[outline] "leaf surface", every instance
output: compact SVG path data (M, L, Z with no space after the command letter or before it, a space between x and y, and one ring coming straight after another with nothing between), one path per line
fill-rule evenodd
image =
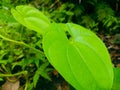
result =
M120 68L114 68L114 77L113 88L111 89L115 90L119 90L120 88Z
M36 9L30 6L20 5L21 6L17 6L16 9L11 9L11 11L15 19L20 22L20 23L28 28L36 31L40 33L43 33L43 30L47 29L45 28L49 26L50 22L49 20L43 13Z
M45 51L45 53L48 58L50 62L60 73L66 80L78 90L110 90L112 86L113 78L113 73L112 66L108 52L105 46L99 38L92 32L78 25L69 23L65 25L68 29L68 33L69 32L72 38L71 40L68 40L65 34L63 29L56 24L54 24L50 27L49 28L48 32L46 32L44 37L43 40L43 47Z

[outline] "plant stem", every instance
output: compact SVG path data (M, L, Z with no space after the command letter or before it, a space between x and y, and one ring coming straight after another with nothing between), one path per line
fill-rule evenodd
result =
M4 72L8 72L8 71L4 64L1 64L1 67L6 71Z
M40 53L43 54L43 52L39 50L34 48L35 47L32 47L29 45L21 41L18 41L7 38L1 35L0 36L1 38L7 41L15 43L26 46L27 47L31 49L35 50L35 51Z
M14 74L0 74L0 77L12 77L17 76L23 74L25 75L29 72L25 71L21 71L23 72L19 72Z
M25 89L23 90L27 90L28 86L28 78L25 85Z

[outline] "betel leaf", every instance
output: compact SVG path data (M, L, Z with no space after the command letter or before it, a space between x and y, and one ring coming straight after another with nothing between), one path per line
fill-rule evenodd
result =
M63 29L58 25L54 23L50 26L48 31L45 34L43 40L43 46L46 56L47 56L49 61L58 71L70 84L78 90L110 90L112 86L113 80L113 73L112 66L108 52L105 46L101 40L92 32L78 25L69 23L62 26L66 26L68 28L68 32L69 32L72 38L71 40L68 40L65 34Z
M101 40L92 32L78 25L69 23L65 24L62 24L50 23L48 19L41 13L39 13L39 11L31 7L27 6L19 6L15 9L12 9L12 13L13 15L16 19L18 21L25 26L38 32L38 33L42 33L40 32L44 31L43 36L43 48L46 55L49 61L58 71L72 86L78 90L110 90L112 86L113 80L113 75L112 64L107 50L105 46ZM65 31L68 31L72 38L68 39L65 33Z
M112 90L120 90L120 68L114 68L114 79L113 86Z
M22 5L18 6L17 5L16 9L11 9L11 12L16 20L20 22L20 23L28 28L36 31L40 33L43 33L43 30L45 30L45 28L49 26L50 22L50 21L43 13L36 9L30 6Z

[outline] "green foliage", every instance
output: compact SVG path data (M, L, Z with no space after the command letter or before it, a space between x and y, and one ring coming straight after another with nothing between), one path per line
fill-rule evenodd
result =
M98 22L97 24L90 16L86 15L87 16L83 16L81 17L82 19L81 23L80 21L81 25L82 25L86 27L86 28L93 29L91 30L97 31ZM95 29L96 29L97 30L95 30Z
M113 78L113 73L112 66L108 52L105 46L101 40L92 32L91 31L80 26L75 24L69 23L65 24L61 24L46 22L46 20L49 20L40 12L39 14L38 11L36 9L29 6L17 6L16 9L12 9L12 13L15 18L22 24L27 27L43 35L43 48L46 55L49 61L58 71L70 84L78 90L80 89L89 90L89 89L96 90L109 90L112 88ZM36 72L36 74L34 78L34 85L36 85L36 79L37 81L39 77L38 74L40 74L42 72L46 66L46 63L44 67L44 65L39 68ZM65 30L66 32L67 30L70 35L70 39L69 40L65 34ZM38 18L35 21L32 19L33 20L25 19L30 17L32 16L32 18ZM42 23L45 27L43 28L39 22L39 20L47 23ZM40 28L44 33L39 32ZM31 14L29 16L27 12L31 12ZM32 13L33 10L37 12L37 13L34 12ZM43 17L38 17L38 15L42 16ZM22 17L23 15L27 17ZM30 25L27 24L28 21ZM22 21L26 20L25 21L25 22ZM61 66L66 66L64 67ZM22 15L21 13L22 11ZM42 71L41 70L42 67Z
M62 0L11 0L1 0L1 2L0 2L2 6L0 7L7 9L8 9L17 5L24 4L29 4L33 6L34 6L40 10L45 13L45 15L52 19L52 21L59 22L64 22L62 23L70 22L74 22L92 30L96 32L102 31L106 33L107 34L113 34L119 32L120 24L119 26L120 22L118 15L119 17L119 9L117 5L119 4L119 1L109 0L75 0L68 0L70 1ZM89 19L89 23L88 21Z
M96 32L102 31L106 33L107 34L113 34L119 32L119 30L118 29L120 28L119 21L120 23L118 15L119 13L115 11L117 7L118 2L117 1L111 1L109 2L105 0L97 1L99 0L82 0L78 5L79 0L75 2L74 0L70 0L70 2L65 1L63 0L59 0L56 2L51 3L51 2L51 0L48 0L48 4L47 1L43 7L40 6L39 9L45 12L46 15L50 17L50 18L56 22L65 22L63 23L70 22L74 22L81 25L86 27ZM111 3L112 5L114 4L114 7L111 7ZM49 5L50 3L53 5ZM111 2L115 2L113 3ZM42 5L41 3L40 5Z
M105 3L101 3L97 5L99 6L96 7L96 11L98 18L99 21L103 21L107 18L109 17L107 16L114 16L114 11L112 10L110 6Z
M43 77L47 79L48 80L50 80L50 78L48 74L52 69L53 68L48 68L49 64L44 54L41 43L42 43L42 36L39 34L33 31L27 31L27 29L19 24L20 23L17 23L11 14L9 9L5 9L3 8L1 9L0 10L0 83L3 82L4 82L12 77L16 77L19 80L25 80L25 83L23 83L22 82L21 87L23 87L27 90L26 88L31 88L31 90L34 88L39 78L39 77ZM38 72L37 70L42 70ZM35 83L34 84L34 85L31 84ZM37 72L39 73L36 73Z
M74 14L75 13L71 10L75 7L74 4L70 3L64 3L66 4L62 4L59 9L60 10L54 10L50 15L50 19L51 17L54 21L59 22L70 22L71 21Z
M117 18L116 16L115 18L115 14L111 7L107 4L105 3L102 3L98 4L98 6L96 8L97 17L98 21L103 23L103 27L104 27L108 30L109 28L109 32L111 32L117 29L118 27L118 22L119 22Z
M51 80L49 76L48 77L47 72L48 72L52 69L47 69L47 66L50 64L47 62L43 64L37 69L37 72L36 70L35 74L33 78L33 84L35 88L36 86L36 85L40 76L42 76L47 79L50 80Z

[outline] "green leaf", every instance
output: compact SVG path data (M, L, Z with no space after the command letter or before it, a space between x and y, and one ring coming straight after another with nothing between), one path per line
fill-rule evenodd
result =
M114 68L114 77L113 88L111 89L115 90L119 90L120 88L120 68Z
M46 67L50 64L47 62L43 64L37 69L37 70L33 78L33 83L34 87L35 87L37 83L40 76L41 76L49 80L51 80L49 76L48 77L48 72L46 72Z
M27 90L33 90L33 83L28 83L28 85Z
M2 78L0 78L0 81L4 81L4 79Z
M50 22L48 18L44 15L43 14L43 13L36 9L30 6L20 5L22 6L17 6L16 9L11 9L11 12L16 20L20 22L20 23L28 28L36 31L40 33L43 33L43 30L47 29L45 28L49 26Z
M36 85L39 79L40 75L41 74L37 73L39 71L36 71L35 76L34 74L33 81L34 87L36 87Z
M105 46L101 40L92 32L78 25L69 23L65 26L69 28L68 31L70 34L72 38L72 40L68 40L64 32L63 28L60 27L56 24L52 24L49 28L49 29L44 35L43 42L43 46L45 53L48 58L49 61L58 71L70 84L78 90L110 90L112 86L113 80L113 71L112 66L108 52Z

